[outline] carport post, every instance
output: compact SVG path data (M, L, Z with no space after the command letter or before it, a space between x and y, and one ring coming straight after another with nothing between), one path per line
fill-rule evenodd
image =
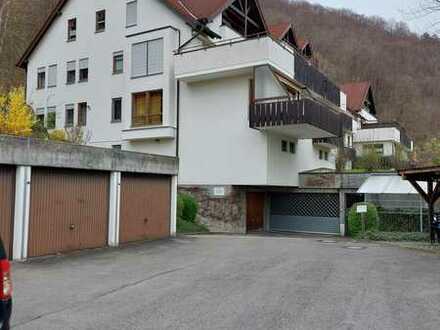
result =
M346 234L346 230L345 226L346 222L346 193L340 190L339 192L340 212L340 232L341 236L345 236Z
M171 209L170 218L170 235L171 237L175 237L177 233L177 205L178 185L178 177L176 176L172 176L171 185L171 202L170 211Z
M28 254L29 225L30 207L31 174L31 166L17 166L16 171L15 207L14 212L14 222L13 253L13 259L18 261L26 259Z
M110 185L109 208L109 218L108 241L108 245L112 247L117 247L119 244L119 237L120 215L120 211L121 189L121 172L112 172L110 176Z

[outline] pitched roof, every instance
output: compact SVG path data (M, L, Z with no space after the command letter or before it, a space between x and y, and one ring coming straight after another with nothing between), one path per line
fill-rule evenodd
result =
M191 22L195 20L206 18L211 18L216 15L230 4L233 0L174 0L166 0L167 4L186 19Z
M311 46L311 43L307 40L299 38L297 38L298 46L300 50L304 50L308 45Z
M268 29L270 33L274 38L278 39L282 39L291 28L293 29L292 25L290 23L286 22L281 22L283 23L280 23L268 26Z
M361 111L371 89L371 82L356 82L352 83L345 84L341 86L341 90L347 95L347 107L349 111L356 113Z
M187 22L192 23L198 19L211 18L219 13L233 2L233 0L165 0L166 4L184 18ZM70 0L60 0L49 15L41 28L37 33L21 58L17 64L18 67L25 68L28 60L30 56L46 33L61 11L68 2Z

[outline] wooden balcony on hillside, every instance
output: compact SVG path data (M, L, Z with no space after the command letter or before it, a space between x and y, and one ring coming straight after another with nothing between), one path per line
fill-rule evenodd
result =
M352 130L352 118L343 112L334 110L329 107L310 99L295 100L291 100L284 98L275 98L273 99L258 100L250 105L250 127L252 128L270 131L301 139L311 139L343 136L344 132Z

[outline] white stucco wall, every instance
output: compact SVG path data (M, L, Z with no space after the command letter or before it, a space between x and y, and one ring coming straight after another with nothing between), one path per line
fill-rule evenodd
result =
M124 140L122 131L131 127L131 94L136 92L163 89L163 126L176 127L174 64L173 52L178 46L178 33L170 28L127 38L128 35L147 31L170 25L180 30L182 41L189 39L191 35L190 29L180 17L158 0L138 0L138 26L126 28L125 19L126 0L90 0L86 2L75 0L68 3L63 10L62 14L54 23L30 58L27 79L27 100L34 109L57 106L57 128L64 128L65 105L87 102L89 106L86 131L91 135L90 145L108 147L121 144L124 149L170 155L175 155L175 140L157 142L151 141L132 143ZM164 38L164 74L131 80L131 44L151 40L158 38ZM89 81L66 86L66 62L76 60L89 57ZM57 63L57 87L40 90L36 89L38 67L46 67ZM123 97L123 123L111 124L111 110L112 98ZM120 75L112 75L113 52L124 51L124 73ZM101 33L95 33L95 11L106 9L106 31ZM77 17L77 41L67 43L67 20ZM78 62L77 64L77 81L78 79Z
M180 153L180 184L212 184L265 185L267 180L267 142L264 134L256 130L250 129L248 121L249 89L249 75L194 83L181 83L180 131L181 142Z
M256 99L277 97L286 96L286 92L275 78L272 72L268 66L262 66L255 68L255 97Z

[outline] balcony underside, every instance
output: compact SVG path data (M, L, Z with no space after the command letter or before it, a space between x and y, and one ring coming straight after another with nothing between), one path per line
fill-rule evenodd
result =
M250 110L250 127L262 130L265 130L280 134L294 137L300 139L315 139L342 136L344 131L352 129L352 122L351 117L341 112L337 112L315 101L308 99L300 100L287 100L267 102L257 102L251 105Z
M262 127L259 129L276 134L291 137L297 139L311 139L327 137L332 137L333 135L326 131L312 125L308 124L295 124L293 125L272 126L266 127Z

